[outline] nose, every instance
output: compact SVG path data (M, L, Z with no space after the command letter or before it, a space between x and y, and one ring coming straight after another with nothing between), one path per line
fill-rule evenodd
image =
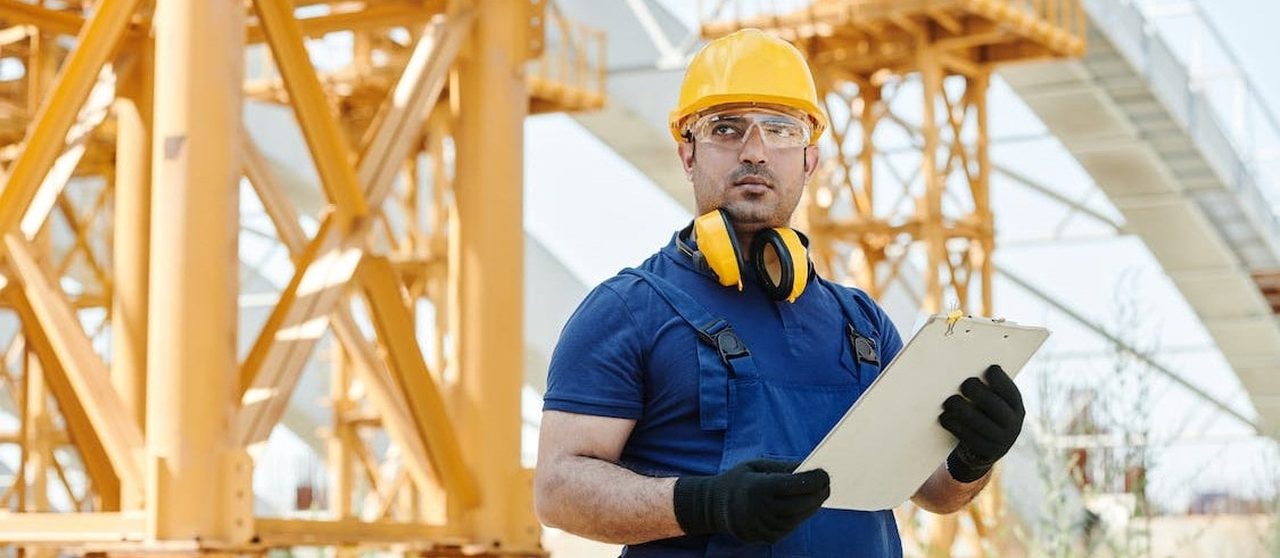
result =
M739 156L742 163L750 163L756 165L765 164L767 160L766 154L768 150L761 130L758 124L753 124L749 128L743 141Z

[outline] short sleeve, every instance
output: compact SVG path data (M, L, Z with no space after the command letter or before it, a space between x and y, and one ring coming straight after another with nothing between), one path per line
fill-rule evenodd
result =
M903 341L896 327L887 314L879 304L874 303L875 313L876 327L880 334L880 338L877 343L881 348L881 362L887 363L893 360L903 347Z
M642 372L644 368L644 335L631 310L609 281L593 289L569 319L554 350L549 367L547 388L543 409L637 420L641 417L644 405L644 389Z

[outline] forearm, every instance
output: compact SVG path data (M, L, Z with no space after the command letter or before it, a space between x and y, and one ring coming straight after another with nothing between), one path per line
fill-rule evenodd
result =
M978 495L986 485L991 477L989 472L973 482L969 483L961 483L953 478L944 465L938 467L912 497L912 501L923 509L934 513L945 514L954 512L962 508Z
M641 475L608 461L582 456L566 456L553 465L539 468L535 494L535 506L540 519L544 524L595 540L618 544L633 544L684 535L674 515L673 502L674 478L657 478Z

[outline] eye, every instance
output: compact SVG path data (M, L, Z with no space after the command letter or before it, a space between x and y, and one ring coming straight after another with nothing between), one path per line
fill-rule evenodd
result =
M711 135L715 138L736 138L742 134L741 125L733 122L722 122L720 123L714 123L711 128Z
M800 137L803 133L800 127L793 124L781 122L767 122L761 124L761 129L766 133L779 138L790 139L794 139Z

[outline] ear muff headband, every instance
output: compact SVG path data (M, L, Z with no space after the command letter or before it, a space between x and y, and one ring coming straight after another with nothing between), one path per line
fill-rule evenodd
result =
M736 286L740 292L743 288L741 278L740 264L742 260L736 237L731 228L727 216L720 210L714 210L695 219L694 228L698 249L708 266L723 286Z
M752 248L752 259L761 287L768 295L776 300L786 300L793 303L807 285L809 261L806 248L796 232L788 228L776 228L756 233Z

